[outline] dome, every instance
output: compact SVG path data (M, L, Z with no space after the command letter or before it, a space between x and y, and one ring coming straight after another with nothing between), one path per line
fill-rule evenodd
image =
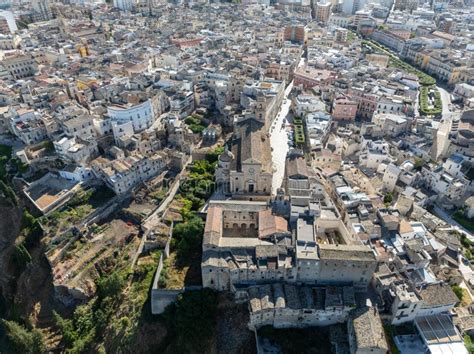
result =
M224 151L220 156L219 154L219 161L226 163L227 162L231 162L234 158L233 154L227 149L227 146Z

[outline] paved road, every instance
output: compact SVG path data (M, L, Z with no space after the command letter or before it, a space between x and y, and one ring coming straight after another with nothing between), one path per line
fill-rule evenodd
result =
M464 265L463 258L465 258L461 255L460 254L458 258L459 264L459 270L463 276L464 280L470 284L474 284L474 272L470 266L465 264Z
M288 116L291 102L288 97L293 88L293 82L292 80L285 90L284 99L277 116L270 130L270 140L272 151L273 171L272 194L276 194L277 189L281 187L283 181L286 156L289 150L288 143L288 138L286 128L281 126L285 118ZM305 66L305 60L302 56L298 64L298 68Z
M287 153L289 149L288 144L288 136L285 127L282 128L283 121L288 115L291 104L291 101L287 98L293 87L293 82L291 82L286 89L283 102L276 118L270 129L270 141L272 149L273 171L272 194L276 194L277 189L281 187L284 177L285 161Z
M443 118L447 115L451 113L449 107L451 103L450 94L444 89L440 87L437 87L440 93L441 98L443 107L442 108L442 112Z

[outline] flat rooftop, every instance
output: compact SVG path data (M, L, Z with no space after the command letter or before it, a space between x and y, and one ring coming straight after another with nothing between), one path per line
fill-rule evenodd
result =
M374 253L371 249L366 246L362 245L334 245L321 244L319 247L320 259L335 259L355 261L374 261L376 258Z
M77 185L77 182L73 182L55 175L47 174L40 179L34 182L25 190L25 194L32 200L40 211L44 211L64 197L69 194L73 187Z

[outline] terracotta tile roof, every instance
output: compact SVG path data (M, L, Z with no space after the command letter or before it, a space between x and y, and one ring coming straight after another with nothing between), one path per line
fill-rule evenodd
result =
M259 228L259 238L264 238L272 235L276 233L288 232L288 225L287 221L283 218L278 216L272 215L271 209L267 209L259 212L258 216Z
M220 233L221 232L222 224L222 208L216 206L212 206L208 209L205 227L204 233L212 232L216 232Z

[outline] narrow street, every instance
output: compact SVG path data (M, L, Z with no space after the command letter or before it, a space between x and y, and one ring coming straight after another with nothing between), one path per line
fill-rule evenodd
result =
M182 170L176 177L173 183L167 196L160 204L156 210L145 219L142 223L141 227L145 234L150 230L154 228L161 220L161 215L164 211L167 208L174 198L179 189L181 179L185 171L187 166L192 160L191 155L184 165Z
M134 268L139 256L143 251L144 246L145 242L148 232L161 222L161 218L162 214L172 201L179 189L181 179L183 175L186 170L187 165L192 162L192 157L190 156L184 165L182 170L176 177L170 190L167 196L161 203L155 211L151 214L142 222L141 226L143 233L140 244L132 260L131 267Z

